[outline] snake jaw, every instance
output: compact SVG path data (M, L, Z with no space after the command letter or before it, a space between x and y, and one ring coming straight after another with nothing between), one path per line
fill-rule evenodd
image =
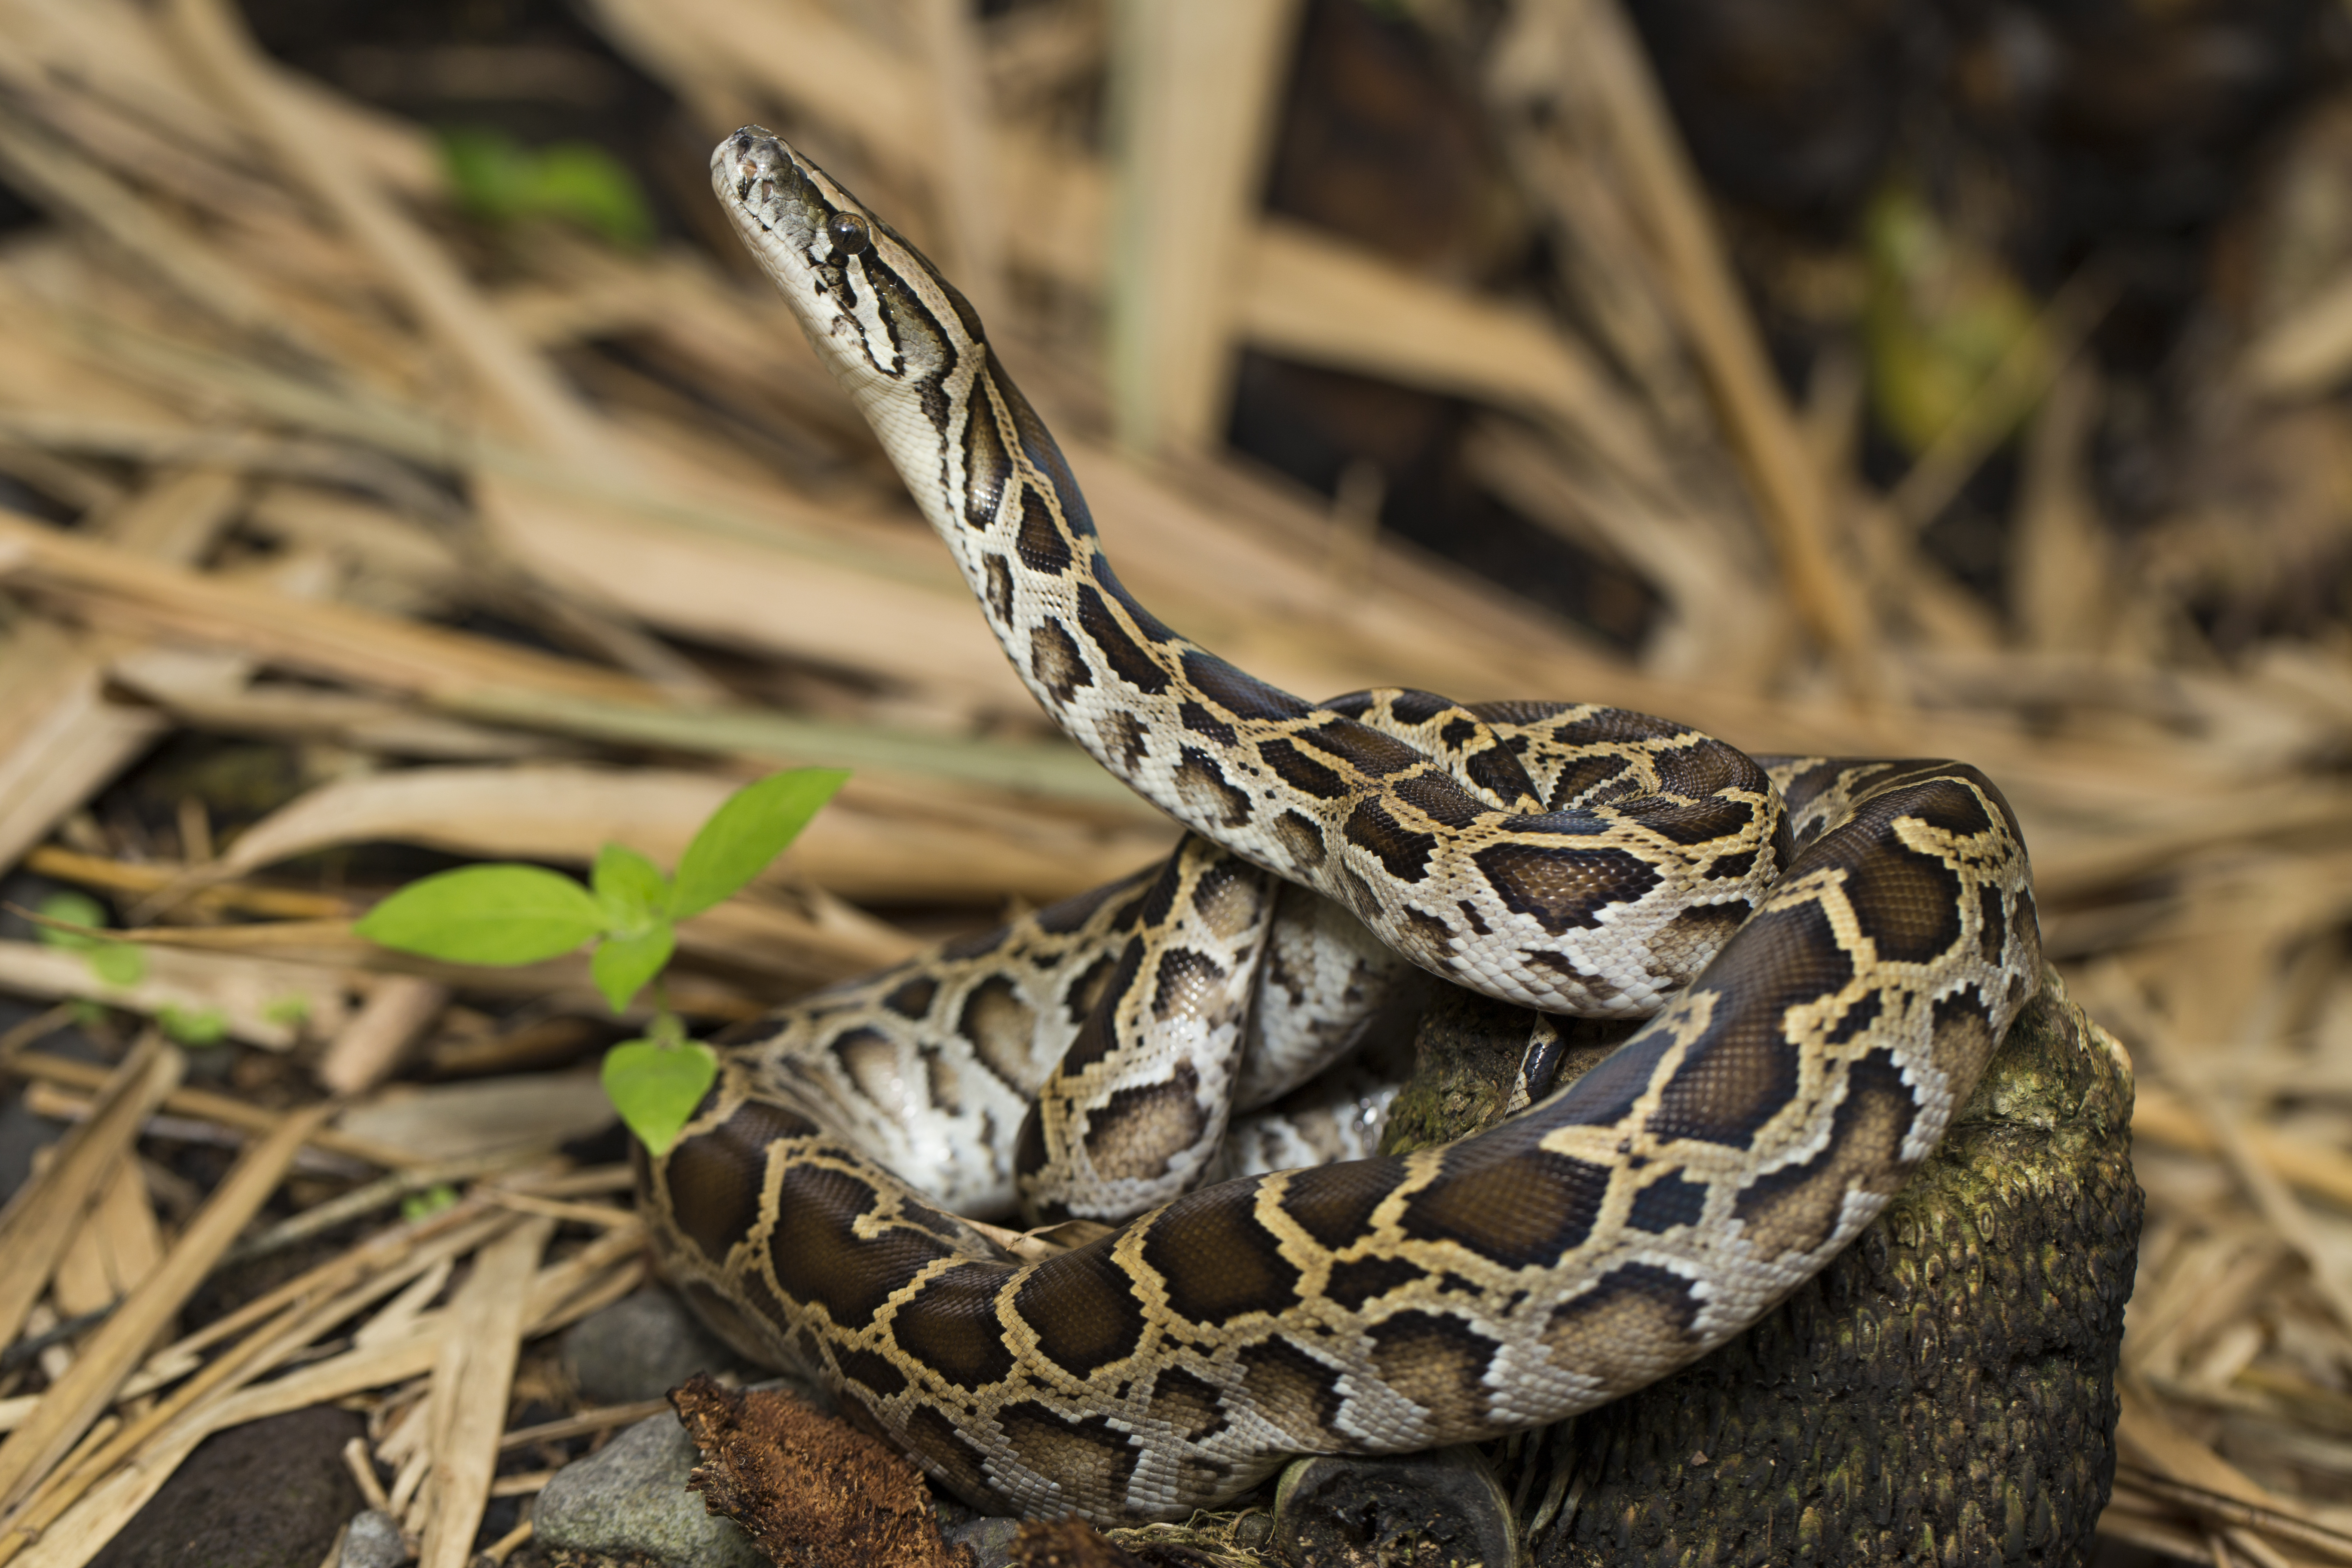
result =
M845 377L860 383L877 375L893 379L903 368L898 345L879 310L877 291L857 276L857 257L842 252L833 237L833 220L846 213L872 226L871 216L776 136L759 126L745 126L719 144L710 161L713 189L751 253L787 299L812 343Z

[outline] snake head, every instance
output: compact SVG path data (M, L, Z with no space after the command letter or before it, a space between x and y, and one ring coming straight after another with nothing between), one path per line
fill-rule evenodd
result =
M714 190L750 251L778 287L814 344L860 399L875 397L983 357L984 333L975 312L925 257L821 169L766 129L747 125L719 143L710 161Z

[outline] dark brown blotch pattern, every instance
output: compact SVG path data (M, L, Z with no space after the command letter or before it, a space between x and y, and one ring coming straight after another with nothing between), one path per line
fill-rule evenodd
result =
M1332 1425L1342 1400L1339 1386L1339 1373L1278 1335L1244 1348L1234 1359L1242 1370L1244 1389L1260 1412L1304 1448L1325 1447L1339 1436Z
M1743 1190L1733 1207L1746 1241L1762 1259L1813 1253L1832 1239L1850 1194L1858 1190L1890 1194L1908 1172L1898 1154L1917 1110L1908 1090L1887 1052L1871 1051L1848 1068L1844 1097L1835 1114L1832 1132L1822 1150L1809 1161L1762 1174Z
M1452 1315L1412 1310L1397 1313L1369 1330L1373 1362L1386 1383L1424 1410L1438 1436L1475 1429L1488 1418L1488 1394L1482 1381L1500 1344Z
M938 979L927 973L917 973L893 988L883 997L883 1005L889 1010L910 1020L921 1018L927 1015L940 989Z
M1135 1298L1129 1279L1110 1261L1108 1242L1097 1242L1044 1262L1033 1270L1014 1292L1013 1309L1034 1335L1039 1352L1051 1363L1075 1378L1086 1378L1098 1368L1132 1356L1140 1344L1145 1321L1142 1304Z
M1142 1259L1161 1277L1171 1311L1192 1322L1214 1325L1250 1312L1278 1313L1298 1303L1299 1269L1281 1256L1277 1240L1255 1216L1255 1182L1231 1182L1180 1198L1150 1228L1142 1248Z
M1172 782L1177 792L1203 819L1231 829L1247 824L1254 813L1253 804L1247 793L1230 783L1217 761L1206 752L1190 746L1183 748Z
M1278 738L1261 742L1257 748L1260 760L1290 788L1316 799L1331 800L1341 798L1351 791L1349 782L1328 765L1306 755L1290 740Z
M1005 1265L976 1261L943 1270L927 1281L914 1298L898 1310L891 1325L892 1335L901 1352L951 1386L972 1391L996 1384L1011 1373L1014 1361L996 1312L996 1297L1012 1271Z
M1081 583L1076 593L1081 629L1096 646L1113 672L1127 684L1154 696L1166 690L1171 680L1167 671L1152 659L1121 626L1093 585Z
M1442 826L1458 830L1467 828L1477 823L1490 809L1451 779L1440 773L1427 773L1400 780L1391 789L1395 797Z
M1355 805L1343 826L1344 837L1352 845L1374 856L1391 878L1410 884L1424 879L1438 842L1436 835L1412 830L1398 821L1377 799L1366 799Z
M993 973L974 984L967 995L958 1016L958 1032L970 1042L982 1063L1006 1083L1022 1083L1036 1020L1034 1012L1021 996L1015 984L1006 976Z
M1105 1500L1115 1505L1123 1498L1139 1452L1133 1438L1115 1427L1108 1415L1066 1419L1039 1402L1026 1401L1002 1408L996 1418L1007 1439L1026 1466L1060 1482L1066 1493L1078 1498Z
M1427 764L1427 755L1404 742L1350 721L1341 720L1297 731L1298 740L1344 762L1372 778L1385 777Z
M1426 1272L1419 1266L1401 1258L1376 1256L1332 1264L1324 1294L1349 1312L1360 1310L1365 1303L1400 1287L1422 1279Z
M1152 1384L1148 1401L1150 1417L1188 1442L1198 1442L1223 1429L1229 1425L1219 1389L1178 1365L1160 1369Z
M811 1136L816 1126L799 1113L755 1099L744 1101L719 1126L675 1143L661 1167L671 1214L678 1227L714 1265L723 1265L733 1247L753 1232L758 1222L769 1144L786 1138ZM697 1114L706 1113L711 1103L707 1100Z
M984 401L974 398L967 422L963 444L965 479L964 513L967 526L982 530L995 520L1011 468L999 428Z
M770 1268L778 1288L793 1300L823 1307L835 1323L856 1329L869 1321L901 1283L927 1263L950 1254L944 1241L923 1230L893 1225L873 1237L857 1236L854 1223L877 1202L879 1194L867 1182L839 1169L805 1163L786 1165L775 1204L775 1222L768 1242Z
M1716 998L1708 1026L1690 1047L1662 1094L1649 1129L1661 1138L1690 1137L1738 1148L1751 1148L1756 1134L1790 1102L1798 1080L1801 1051L1790 1037L1788 1010L1837 993L1854 976L1852 960L1838 945L1827 918L1815 902L1763 911L1751 918L1736 942L1718 958L1702 984Z
M1072 552L1056 522L1051 504L1036 489L1024 486L1021 492L1021 517L1013 549L1029 570L1058 577L1070 570Z
M1181 661L1188 683L1236 719L1255 721L1279 721L1297 718L1309 711L1308 704L1242 671L1202 649L1186 649Z
M1290 1173L1283 1206L1309 1236L1327 1249L1338 1250L1359 1239L1369 1226L1373 1212L1395 1187L1404 1173L1402 1162L1391 1156L1305 1169Z
M902 1440L931 1466L962 1499L987 1512L1002 1514L1011 1507L987 1480L982 1452L963 1436L945 1414L929 1405L916 1405L908 1415Z
M1552 936L1597 925L1599 911L1612 904L1630 903L1647 894L1661 879L1658 872L1643 860L1622 849L1506 842L1475 852L1471 858L1508 910L1533 919Z
M1092 685L1094 678L1076 643L1058 623L1049 619L1040 624L1031 634L1031 673L1057 706L1066 706L1077 689Z
M1150 1180L1166 1175L1174 1158L1203 1142L1211 1114L1200 1104L1198 1070L1191 1061L1179 1061L1166 1081L1127 1086L1114 1091L1087 1115L1086 1152L1097 1173L1106 1180Z
M1690 1282L1666 1268L1635 1262L1613 1269L1576 1298L1554 1310L1543 1337L1556 1364L1605 1379L1609 1386L1622 1391L1645 1384L1667 1367L1685 1360L1682 1350L1700 1307Z
M1076 1036L1057 1068L1064 1077L1075 1077L1086 1068L1105 1059L1118 1043L1116 1011L1118 1000L1127 994L1141 969L1148 945L1139 938L1125 942L1108 977L1101 985Z
M984 600L999 626L1010 626L1013 621L1013 585L1009 563L1003 555L991 552L983 559L987 581Z
M1188 948L1173 947L1163 950L1155 974L1150 1008L1154 1017L1163 1022L1180 1016L1205 1016L1219 1012L1227 978L1226 971L1206 955Z
M1401 1225L1405 1234L1420 1241L1453 1241L1505 1267L1549 1266L1588 1238L1607 1194L1610 1168L1527 1146L1507 1150L1491 1142L1464 1143L1448 1152L1441 1177L1406 1200Z
M1328 855L1322 826L1297 811L1286 810L1273 822L1273 831L1296 866L1308 869L1321 866Z

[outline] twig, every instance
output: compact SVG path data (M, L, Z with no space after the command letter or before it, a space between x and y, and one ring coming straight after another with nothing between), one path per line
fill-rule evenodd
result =
M2168 1478L2126 1461L2117 1466L2116 1483L2189 1510L2213 1521L2255 1531L2324 1552L2342 1562L2352 1562L2352 1534L2330 1529L2294 1515L2237 1500L2210 1489Z
M387 1513L391 1511L388 1499L378 1477L365 1438L354 1436L342 1447L341 1456L347 1468L368 1507L375 1511Z
M235 1264L268 1255L436 1186L467 1181L537 1160L540 1152L530 1149L510 1149L413 1166L396 1171L333 1199L313 1205L241 1244L225 1261Z
M14 1504L68 1451L86 1426L102 1412L153 1340L274 1190L308 1135L333 1109L320 1106L286 1117L275 1131L251 1148L222 1183L155 1271L124 1300L63 1377L55 1382L27 1421L0 1444L0 1506Z
M558 1441L630 1425L672 1410L666 1397L588 1410L562 1419L509 1431L499 1440L501 1452L527 1447L536 1443Z
M231 1097L200 1089L176 1089L162 1099L158 1109L195 1119L213 1121L250 1133L270 1133L287 1118ZM403 1169L425 1163L421 1155L314 1123L305 1142L321 1150L347 1155L383 1169ZM10 1071L83 1089L98 1089L106 1079L105 1070L91 1065L46 1054L23 1051L9 1065Z
M47 1330L22 1338L0 1351L0 1373L11 1371L33 1359L50 1345L69 1340L104 1321L120 1303L107 1305L58 1322Z
M108 1173L127 1154L148 1115L173 1091L184 1069L184 1058L152 1031L146 1031L115 1070L87 1067L100 1093L91 1119L77 1127L48 1170L26 1184L0 1214L0 1258L8 1261L0 1274L0 1342L14 1341ZM19 1050L11 1065L21 1073L41 1057ZM0 1504L5 1504L7 1487L0 1480Z
M501 1568L512 1552L533 1538L534 1523L530 1519L526 1519L500 1539L476 1555L470 1568ZM520 1495L519 1491L509 1491L497 1495ZM530 1478L510 1478L516 1481Z

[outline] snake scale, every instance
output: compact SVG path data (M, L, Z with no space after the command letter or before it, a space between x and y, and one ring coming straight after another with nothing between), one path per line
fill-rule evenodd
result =
M1586 1410L1658 1378L1737 1334L1852 1240L1932 1148L2039 980L2039 938L2025 850L2009 805L1977 770L1947 761L1754 760L1680 725L1607 708L1528 701L1465 706L1422 692L1382 689L1311 705L1255 679L1164 626L1119 584L1056 443L999 364L971 307L915 248L779 138L747 127L715 150L713 188L824 362L864 412L1029 689L1063 731L1190 833L1165 866L787 1009L723 1052L721 1077L667 1155L641 1160L642 1193L667 1271L719 1331L759 1360L802 1366L977 1506L1117 1523L1181 1515L1248 1489L1297 1452L1389 1453L1480 1439ZM1423 973L1542 1013L1649 1017L1612 1058L1551 1093L1554 1030L1537 1025L1520 1074L1526 1110L1472 1138L1401 1156L1372 1156L1365 1102L1327 1071ZM1121 1221L1087 1246L1024 1261L957 1215ZM1310 1147L1358 1157L1283 1171L1270 1163ZM1277 1101L1290 1120L1236 1119Z

